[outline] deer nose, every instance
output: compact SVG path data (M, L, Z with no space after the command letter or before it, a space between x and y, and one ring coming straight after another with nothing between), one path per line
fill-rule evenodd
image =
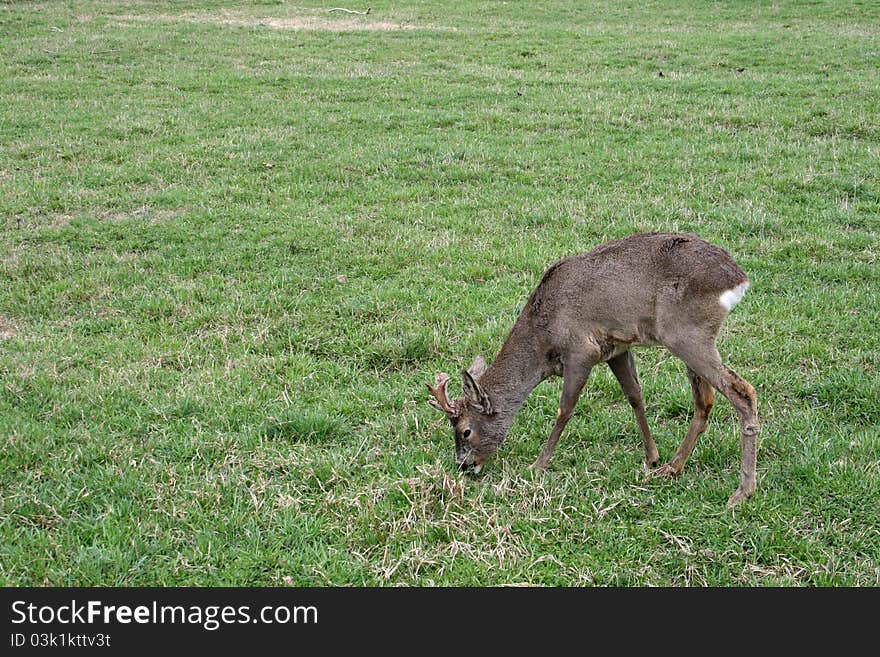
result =
M456 460L459 471L464 472L468 474L474 475L478 474L482 468L482 463L479 464L471 462L466 462L462 460Z

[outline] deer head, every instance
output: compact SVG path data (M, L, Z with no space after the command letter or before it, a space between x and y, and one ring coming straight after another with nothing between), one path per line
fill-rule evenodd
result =
M450 375L437 371L435 386L426 385L434 398L428 401L431 406L444 412L452 424L455 438L455 456L458 467L462 469L471 469L476 475L480 470L484 461L496 451L504 436L505 431L498 421L498 414L494 411L491 398L478 381L488 368L483 356L477 356L469 368L462 371L462 384L464 396L453 401L449 399L446 389Z

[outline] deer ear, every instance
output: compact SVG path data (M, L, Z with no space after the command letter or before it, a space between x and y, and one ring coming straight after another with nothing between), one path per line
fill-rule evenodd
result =
M470 373L474 380L480 379L487 369L487 364L482 355L478 355L469 367L467 371Z
M491 402L488 396L475 380L469 370L462 370L463 384L463 391L465 395L471 403L480 412L487 415L492 414L492 409Z

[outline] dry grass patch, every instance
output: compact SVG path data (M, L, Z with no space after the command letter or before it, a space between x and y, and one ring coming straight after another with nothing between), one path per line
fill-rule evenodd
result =
M17 324L7 317L3 315L0 315L0 340L14 338L18 332L18 328Z
M159 223L172 220L183 215L185 211L182 209L153 209L147 206L143 206L132 211L126 212L105 213L100 216L101 219L113 222L123 222L133 220L145 220L151 223Z
M122 223L132 221L144 221L152 223L161 223L175 219L185 214L185 209L153 209L147 206L142 206L135 209L123 212L107 210L91 215L99 220L114 223ZM68 213L59 213L47 216L49 228L61 229L67 226L80 215Z
M217 12L194 12L177 15L162 14L150 16L142 15L121 15L114 17L124 25L134 22L188 22L202 24L238 27L264 27L280 30L325 31L338 32L361 31L439 30L448 29L443 27L376 20L373 14L365 16L340 15L332 13L326 15L316 14L301 14L293 16L258 16L232 11L221 11Z

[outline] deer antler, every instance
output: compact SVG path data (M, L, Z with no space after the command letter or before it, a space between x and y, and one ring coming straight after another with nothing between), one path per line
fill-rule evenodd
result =
M457 417L459 414L457 407L449 400L446 389L449 379L449 375L438 371L436 374L436 382L434 387L429 384L425 384L436 400L429 400L429 404L433 407L444 412L451 417Z

